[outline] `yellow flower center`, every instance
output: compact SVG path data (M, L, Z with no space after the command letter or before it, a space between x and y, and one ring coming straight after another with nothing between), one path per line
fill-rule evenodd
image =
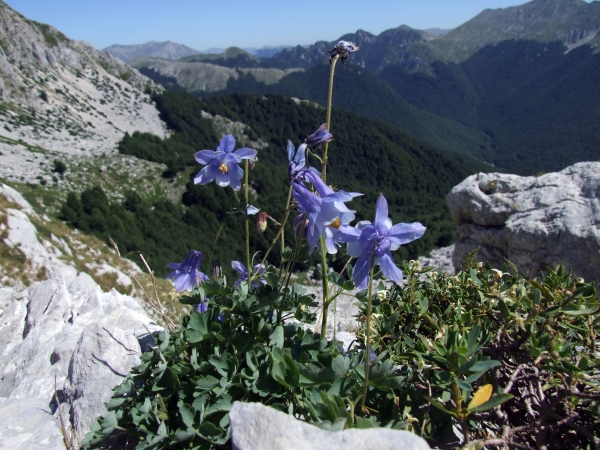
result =
M341 226L341 222L339 218L338 216L333 222L329 225L337 229Z
M228 169L226 165L225 164L221 164L221 167L220 165L219 170L223 173L227 173L228 171Z

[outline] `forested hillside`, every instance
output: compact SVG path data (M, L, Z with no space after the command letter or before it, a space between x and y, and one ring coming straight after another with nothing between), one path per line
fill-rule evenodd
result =
M206 259L219 258L226 267L232 259L242 259L243 219L241 214L231 212L238 206L230 188L194 185L192 178L201 168L192 157L195 151L215 148L220 138L212 127L210 119L201 118L201 110L246 124L244 140L264 140L269 145L259 151L257 164L250 174L250 184L255 196L250 202L278 220L282 217L288 190L286 145L289 138L298 146L304 136L315 131L324 120L325 112L322 108L276 95L263 96L238 94L201 99L185 93L168 91L156 98L161 114L173 131L169 139L164 140L142 133L126 136L119 146L120 152L169 165L165 177L182 170L189 174L190 180L182 197L182 205L175 205L165 200L149 203L133 192L120 204L110 204L100 190L85 191L80 197L72 194L63 208L63 217L75 226L106 238L110 235L121 246L122 252L140 250L150 258L157 273L165 273L168 262L181 260L190 248L204 251ZM398 258L413 258L435 247L447 245L453 240L455 225L448 211L444 198L449 189L470 174L484 168L471 160L445 155L408 137L393 127L354 115L342 110L334 110L332 116L332 132L335 138L330 147L329 182L340 189L365 193L348 205L357 210L357 220L372 220L374 212L373 205L380 192L384 193L390 205L390 216L395 221L420 221L429 228L425 236L395 253ZM251 246L254 251L264 251L277 231L271 226L265 234L252 233ZM292 229L288 226L287 237L292 237ZM219 230L218 244L214 246L215 238ZM202 266L208 270L209 263Z
M380 75L397 93L419 108L481 130L491 137L493 156L489 160L511 172L530 174L540 171L555 171L577 162L598 159L600 155L600 132L598 134L600 86L597 82L597 75L600 71L600 56L591 46L582 46L567 52L565 46L557 41L546 44L533 41L506 41L493 46L486 46L461 64L437 62L432 65L434 74L413 73L398 65L385 68Z

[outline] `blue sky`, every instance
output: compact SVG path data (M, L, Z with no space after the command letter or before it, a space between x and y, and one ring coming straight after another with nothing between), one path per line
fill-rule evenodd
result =
M244 48L277 45L310 44L318 40L332 41L346 33L362 29L375 34L404 24L417 29L438 28L446 29L458 26L488 8L502 8L523 4L525 0L346 0L342 1L312 0L293 1L287 0L150 0L4 0L8 5L30 19L52 25L72 39L84 40L101 49L113 44L139 44L151 41L174 41L201 51L214 47L226 48L233 45Z

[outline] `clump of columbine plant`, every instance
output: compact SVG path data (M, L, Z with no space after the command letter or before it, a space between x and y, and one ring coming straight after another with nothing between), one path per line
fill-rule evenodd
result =
M333 189L327 182L328 146L334 140L330 130L333 75L337 59L344 61L359 47L341 40L330 53L331 68L326 121L297 148L287 141L289 187L287 208L280 222L263 212L258 215L257 233L264 232L268 218L279 227L278 233L259 264L251 265L250 239L249 216L261 211L249 203L249 161L255 161L257 152L249 148L235 149L235 138L230 135L224 136L216 150L200 150L194 157L204 167L195 178L194 183L204 185L214 181L219 186L232 188L245 222L245 263L233 260L230 265L240 276L230 284L219 272L212 281L200 271L202 253L191 250L182 263L168 264L175 271L168 275L178 292L189 291L180 302L195 306L195 310L181 320L181 329L162 337L158 345L137 370L136 380L146 380L146 385L127 381L122 390L124 401L134 412L120 418L135 423L146 441L139 448L187 442L192 449L206 444L223 445L229 439L227 413L233 400L250 401L268 400L272 406L293 413L299 418L337 427L365 425L355 414L371 415L371 411L389 409L391 403L385 398L389 389L398 384L390 361L382 362L385 353L377 354L371 342L369 324L362 348L339 352L337 344L326 340L328 308L341 292L355 288L352 278L360 289L369 286L367 325L371 322L372 283L376 264L391 282L402 284L402 274L393 261L391 251L423 235L425 228L419 223L392 225L383 194L377 202L375 221L351 225L356 213L345 204L364 194ZM306 295L291 281L295 265L305 247L320 254L322 275L321 334L313 333L288 321L293 317L296 322L312 324L317 317L306 307L315 307L314 297ZM327 256L338 252L347 243L350 256L356 258L353 270L349 260L345 267L354 275L349 281L329 273ZM296 238L288 248L283 230L293 209L299 213L295 220ZM281 243L281 264L279 268L268 266L267 259L279 239ZM311 158L320 164L320 171L308 165ZM375 377L368 379L371 366L378 368ZM244 197L241 202L236 194L243 188ZM363 408L355 412L359 399ZM330 281L338 287L330 291Z

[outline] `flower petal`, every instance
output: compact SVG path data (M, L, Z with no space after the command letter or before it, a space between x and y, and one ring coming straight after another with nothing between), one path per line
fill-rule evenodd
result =
M249 204L247 207L246 215L253 215L257 214L260 210L259 208L255 207L254 206Z
M228 172L230 176L232 179L241 180L243 177L244 173L243 171L237 163L233 161L228 161L227 164Z
M251 159L255 157L257 153L257 151L256 150L244 147L237 150L233 153L242 159Z
M228 134L223 137L218 148L217 147L217 151L221 151L227 154L230 154L233 150L235 146L236 141L234 137L232 135Z
M232 179L231 178L229 186L235 191L237 192L238 191L241 189L241 184L240 180Z
M354 267L353 274L353 279L357 289L361 290L367 287L370 270L370 266L371 256L368 252L364 252L358 259Z
M420 223L417 222L408 224L406 223L400 223L393 226L388 230L387 235L388 239L394 244L405 244L412 241L422 237L427 228Z
M208 184L214 180L219 170L211 164L209 164L202 169L196 176L193 183L203 185Z
M196 283L195 284L196 279L194 275L188 274L181 274L181 275L173 279L173 283L177 292L190 291L195 287Z
M210 164L210 163L215 157L216 152L212 150L204 150L197 152L195 155L195 159L201 164L205 165Z
M376 212L375 219L373 224L377 227L385 224L386 219L388 219L388 205L387 201L381 193L376 203Z
M232 268L236 271L243 276L245 276L248 274L244 265L238 261L232 261L231 264Z
M381 271L389 280L394 282L399 285L401 285L403 281L403 275L400 269L395 264L390 252L389 251L383 255L379 263Z
M216 184L221 187L225 187L229 185L230 183L231 177L228 171L224 173L221 170L217 170L216 177Z

